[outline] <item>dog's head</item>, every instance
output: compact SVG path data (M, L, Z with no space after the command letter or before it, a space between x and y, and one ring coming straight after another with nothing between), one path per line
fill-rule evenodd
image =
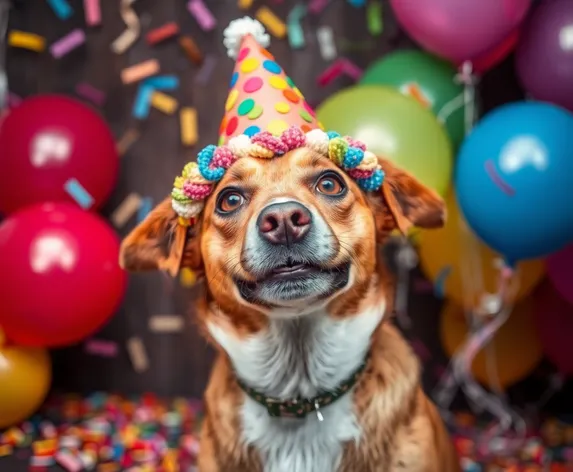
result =
M123 242L120 259L126 269L133 271L186 267L204 275L209 296L225 312L255 312L273 316L291 316L318 309L361 287L369 287L379 264L376 247L395 229L405 232L413 225L424 228L435 228L444 224L445 210L441 198L410 175L384 159L379 160L386 177L380 191L367 193L361 190L353 180L328 159L303 146L275 159L242 158L232 165L209 198L197 223L182 233L169 199L160 204ZM174 246L181 246L174 256Z

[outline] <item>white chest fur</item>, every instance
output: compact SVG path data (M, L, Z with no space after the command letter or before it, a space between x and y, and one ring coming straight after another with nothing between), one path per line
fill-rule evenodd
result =
M343 320L335 320L324 313L320 312L293 319L273 319L267 331L246 339L240 339L214 325L208 326L212 334L229 355L240 378L246 383L260 392L276 398L289 399L299 397L312 398L322 391L332 391L348 378L359 367L367 352L371 336L383 316L385 306L379 306L374 310L366 311ZM247 397L242 407L243 431L245 442L256 447L262 457L265 472L334 472L342 457L343 442L360 439L360 430L353 411L352 394L349 393L321 411L324 420L320 422L316 414L311 414L304 419L274 418L269 416L265 408Z

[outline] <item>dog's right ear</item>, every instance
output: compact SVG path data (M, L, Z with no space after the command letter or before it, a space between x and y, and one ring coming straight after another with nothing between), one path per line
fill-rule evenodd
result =
M167 198L152 210L148 215L122 242L120 250L119 261L120 266L129 271L136 272L158 270L165 271L175 277L182 267L190 268L199 276L203 271L199 237L200 233L200 221L190 227L183 226L179 222L179 218L173 209L171 203L171 198Z

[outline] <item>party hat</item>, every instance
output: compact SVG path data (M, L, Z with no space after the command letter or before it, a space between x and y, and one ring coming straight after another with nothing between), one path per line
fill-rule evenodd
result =
M296 126L306 132L320 127L314 112L305 100L303 95L266 48L270 41L262 26L258 21L246 17L233 21L224 32L224 43L228 50L228 55L236 61L230 84L230 89L225 106L225 114L220 126L219 135L219 145L227 144L230 138L243 134L250 136L266 130L274 136L279 136L291 126Z
M237 159L246 157L268 159L279 158L292 150L305 146L329 159L346 172L365 191L375 191L381 188L384 175L377 158L364 144L347 136L343 137L333 131L325 132L300 91L282 69L275 59L266 49L271 41L259 21L246 17L232 22L224 32L224 42L229 56L236 60L225 108L225 114L220 127L218 146L208 145L198 153L197 162L190 162L185 166L181 175L176 178L172 192L172 207L179 216L182 227L192 225L204 207L204 202L213 191L216 184Z

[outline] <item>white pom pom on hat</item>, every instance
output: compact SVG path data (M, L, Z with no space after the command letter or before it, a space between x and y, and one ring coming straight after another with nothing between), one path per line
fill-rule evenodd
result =
M240 50L243 37L244 37L250 34L261 47L266 48L270 45L270 36L266 33L263 25L257 20L247 16L232 21L223 32L224 37L223 44L227 49L227 53L230 58L236 59L239 51Z

